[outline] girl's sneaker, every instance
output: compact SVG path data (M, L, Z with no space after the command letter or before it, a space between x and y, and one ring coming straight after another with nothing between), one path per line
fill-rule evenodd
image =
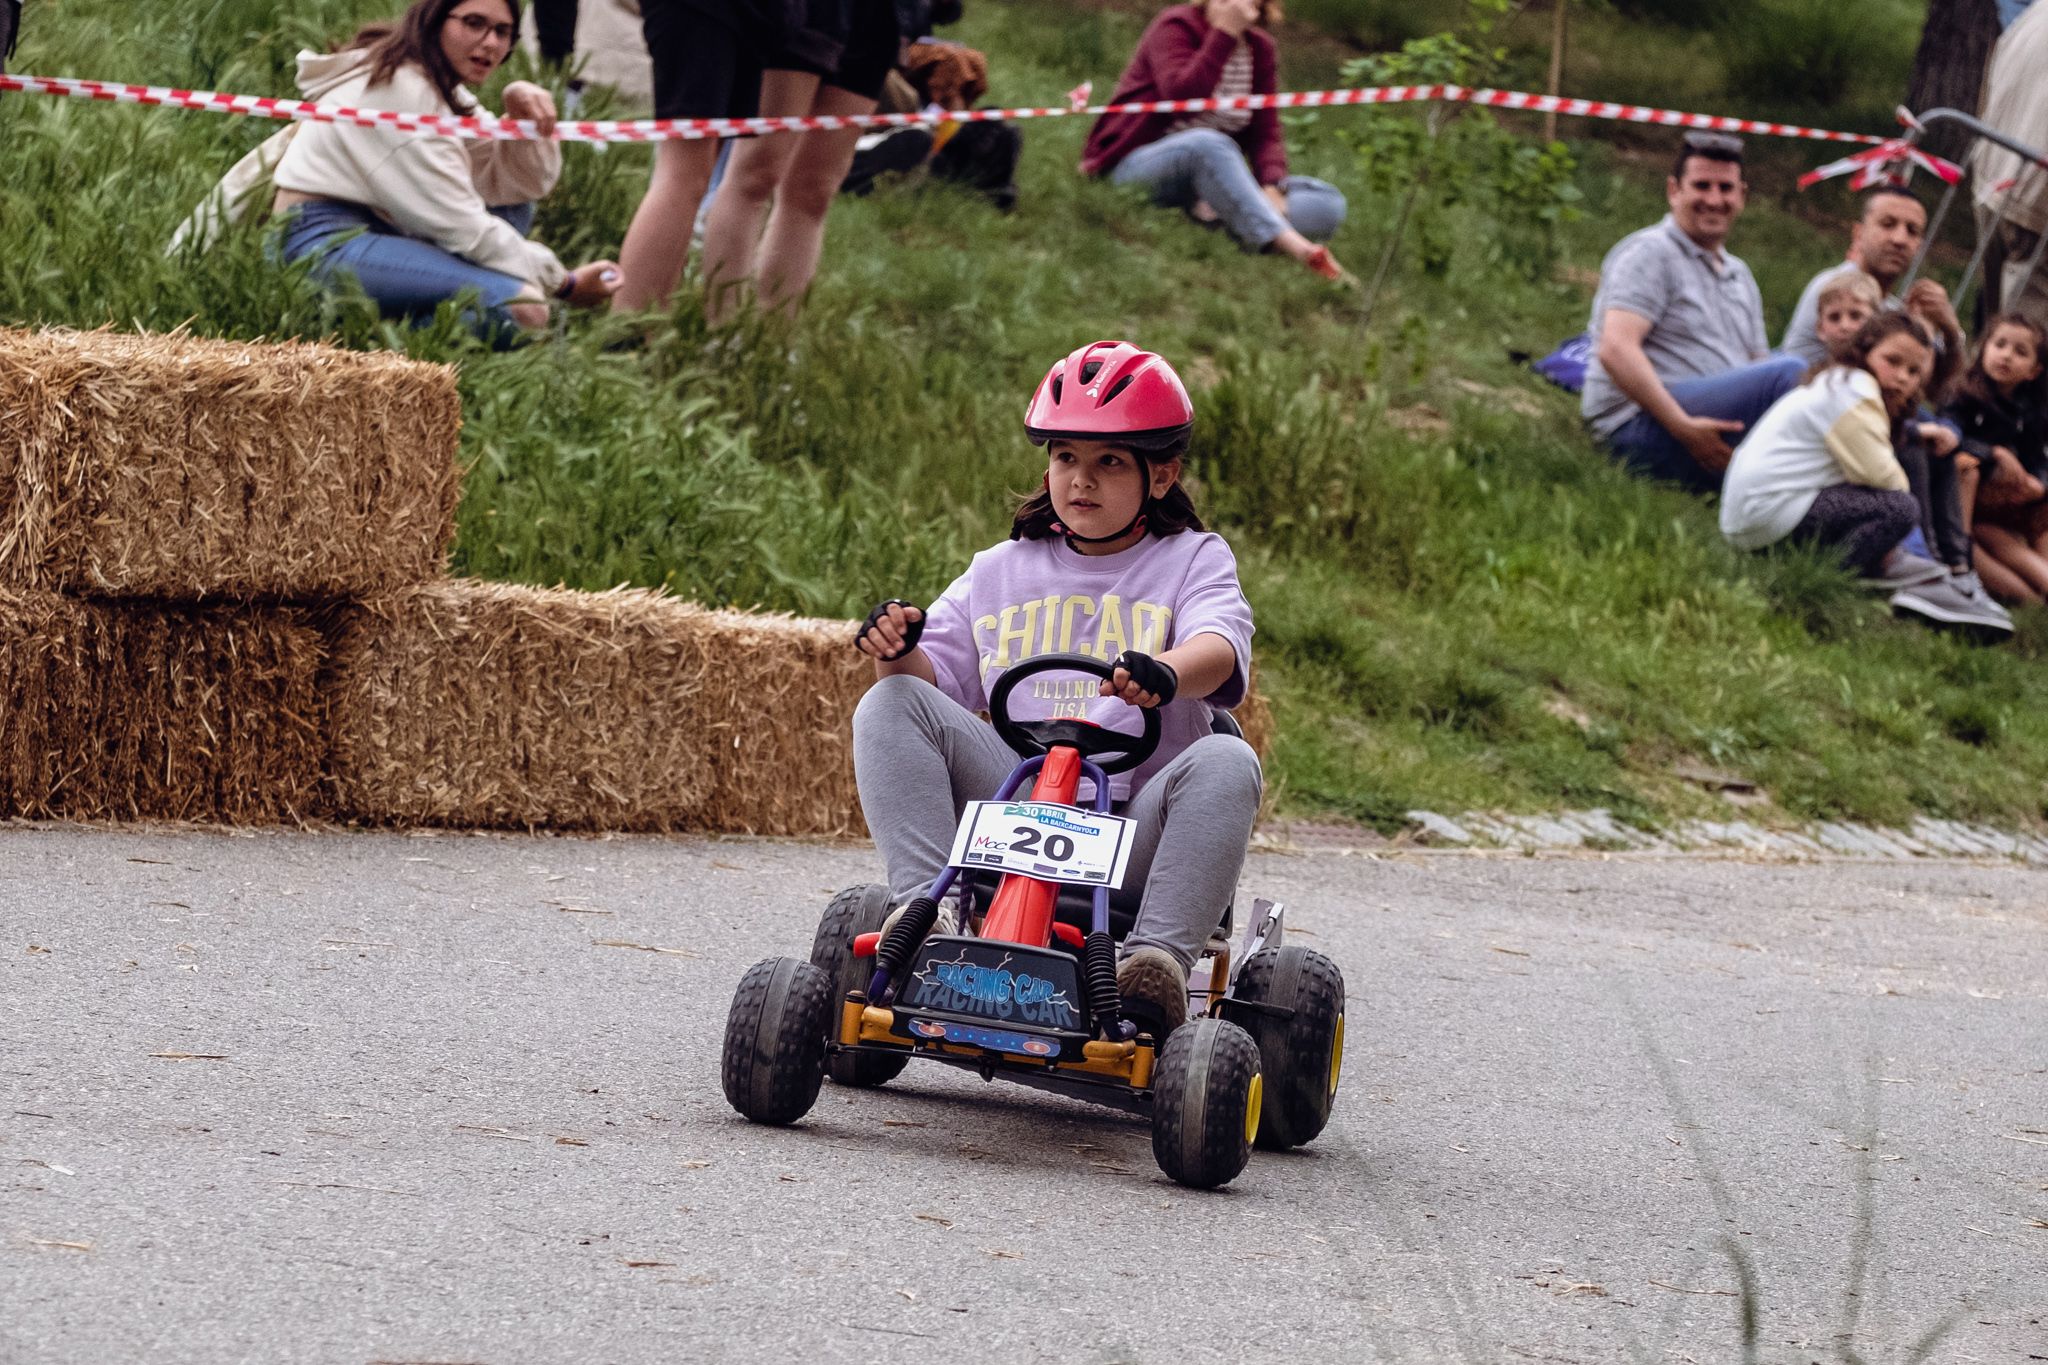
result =
M1162 949L1142 946L1124 957L1117 968L1118 988L1126 1016L1136 1021L1159 1041L1187 1021L1187 976L1177 960Z
M1944 576L1937 580L1902 589L1891 596L1889 603L1894 610L1909 613L1940 625L1965 627L2001 635L2010 635L2014 628L2010 616L1986 591L1974 571Z
M1893 592L1939 581L1950 575L1945 565L1901 547L1891 552L1876 575L1862 580L1863 585L1878 591Z
M1344 283L1352 281L1353 277L1336 260L1327 247L1319 245L1302 261L1310 270L1333 282Z

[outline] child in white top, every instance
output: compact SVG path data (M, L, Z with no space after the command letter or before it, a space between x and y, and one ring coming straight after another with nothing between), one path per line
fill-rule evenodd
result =
M1862 574L1873 575L1920 515L1893 447L1896 430L1917 403L1933 364L1932 345L1919 323L1901 313L1885 313L1865 322L1852 341L1835 352L1837 359L1774 404L1734 453L1723 488L1719 525L1730 543L1753 551L1787 539L1839 546L1846 562Z

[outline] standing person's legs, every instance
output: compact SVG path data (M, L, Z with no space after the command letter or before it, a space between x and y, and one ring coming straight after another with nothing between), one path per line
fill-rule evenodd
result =
M1845 564L1860 576L1874 576L1888 555L1920 517L1919 505L1909 492L1840 484L1822 490L1807 513L1786 538L1791 541L1837 547Z
M622 279L613 297L613 311L629 312L665 308L686 266L695 211L709 180L717 146L713 141L670 141L656 144L654 170L647 193L635 213L622 244L619 260Z
M763 307L793 316L813 280L822 251L828 212L850 167L860 133L858 128L803 134L780 188L759 249L756 268L757 288ZM877 100L827 85L820 90L814 108L819 114L858 115L874 112Z
M1152 776L1122 813L1137 824L1124 888L1143 890L1135 926L1122 947L1125 957L1145 947L1163 950L1186 972L1195 963L1235 893L1262 794L1262 774L1256 753L1241 739L1223 734L1201 737Z
M533 10L539 51L543 61L554 64L568 64L574 56L576 30L579 11L579 0L533 0Z
M706 314L714 325L727 321L738 311L744 287L754 276L762 227L802 143L819 134L784 132L738 140L730 153L726 173L704 229L702 273L707 291ZM772 68L761 75L758 108L762 117L798 117L812 113L823 79L814 72Z
M1798 385L1809 367L1797 357L1778 356L1717 375L1674 381L1666 387L1686 414L1742 422L1745 429L1729 442L1735 446L1779 398ZM1724 473L1705 469L1652 415L1641 411L1609 437L1607 443L1615 457L1636 473L1702 491L1718 491Z
M922 679L900 675L879 680L860 700L853 719L855 773L862 809L884 863L893 897L899 901L923 893L946 865L957 826L968 802L993 797L1018 760L991 727Z
M656 117L668 118L751 116L759 90L759 71L742 50L737 31L706 19L696 7L677 0L641 0L642 28L653 61ZM669 140L657 143L651 183L628 229L618 258L622 277L612 300L615 312L665 307L686 265L696 213L718 153L718 142Z

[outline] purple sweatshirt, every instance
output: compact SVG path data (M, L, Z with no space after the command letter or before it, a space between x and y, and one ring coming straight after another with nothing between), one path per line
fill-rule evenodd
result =
M1161 740L1156 754L1136 771L1111 777L1112 797L1124 801L1157 771L1209 730L1213 711L1237 707L1246 694L1253 626L1250 609L1238 582L1234 557L1226 542L1214 533L1185 531L1162 538L1149 536L1130 549L1106 556L1083 556L1058 539L1007 541L981 552L929 609L921 642L941 691L970 711L987 710L988 696L1007 667L1040 654L1077 651L1107 662L1127 648L1156 656L1205 632L1228 640L1238 660L1230 679L1204 699L1183 694L1161 709ZM1128 703L1098 695L1096 679L1050 672L1028 681L1010 700L1013 719L1026 721L1065 716L1082 717L1127 733L1136 733L1142 723Z

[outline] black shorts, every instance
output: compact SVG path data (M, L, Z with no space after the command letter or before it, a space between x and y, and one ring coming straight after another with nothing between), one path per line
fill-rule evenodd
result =
M758 51L739 31L694 0L641 0L642 29L652 59L655 118L672 119L753 117L757 111L763 65Z
M889 73L896 67L900 54L901 40L894 0L851 0L850 27L841 56L835 66L828 70L789 52L770 52L763 57L763 65L771 69L803 71L819 76L825 84L870 99L879 98Z

